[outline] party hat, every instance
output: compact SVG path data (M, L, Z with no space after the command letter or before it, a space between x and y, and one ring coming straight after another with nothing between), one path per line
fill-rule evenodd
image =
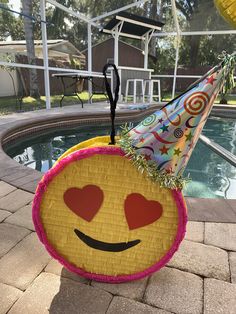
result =
M212 69L200 79L192 85L189 89L160 109L146 118L134 128L130 129L121 142L121 146L128 154L132 155L131 150L135 155L136 163L142 168L145 159L147 162L145 168L153 176L157 176L153 171L159 170L163 177L158 177L159 181L163 181L163 185L171 188L176 187L182 187L182 181L181 176L184 170L212 108L215 100L218 94L229 81L229 78L235 65L235 55L226 55L221 63ZM168 181L164 176L168 175ZM136 156L143 156L144 158L140 158Z

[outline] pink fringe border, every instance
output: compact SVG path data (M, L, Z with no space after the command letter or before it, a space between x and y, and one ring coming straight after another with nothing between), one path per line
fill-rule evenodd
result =
M36 231L40 240L45 246L50 255L58 261L69 270L89 279L105 282L118 283L140 279L157 271L167 263L178 249L180 244L184 237L186 230L187 216L185 203L181 192L177 190L173 190L172 193L177 205L179 217L179 220L177 234L174 242L172 246L165 256L155 264L141 272L130 275L121 275L115 276L96 274L87 272L82 269L75 266L66 261L63 257L58 254L48 241L40 218L40 205L43 195L46 190L48 185L58 173L62 171L65 167L65 166L71 162L90 157L97 154L104 154L125 156L124 152L118 147L111 146L99 147L83 149L75 152L62 159L62 160L46 173L37 188L33 204L32 216Z

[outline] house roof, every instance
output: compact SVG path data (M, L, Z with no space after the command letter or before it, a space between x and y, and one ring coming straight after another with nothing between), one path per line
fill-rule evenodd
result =
M18 41L0 41L0 49L4 48L21 50L25 48L26 48L26 41L24 40L20 40ZM54 47L56 45L60 44L65 40L60 40L61 39L57 40L49 40L47 41L48 45L48 48ZM34 40L35 47L42 47L42 40Z
M47 42L49 51L50 50L55 50L56 52L57 48L60 51L68 54L69 53L85 58L85 57L73 44L66 40L61 39L58 39L54 40L48 40ZM17 53L19 52L26 51L26 42L25 40L21 40L19 41L0 41L0 52L6 52L4 53L11 52ZM42 40L34 40L34 44L36 49L42 49ZM63 48L65 45L68 49Z
M150 31L155 30L161 30L162 26L164 26L164 23L155 20L140 16L125 12L120 12L112 18L103 28L100 32L107 33L113 34L112 33L118 24L122 23L120 31L119 29L120 36L128 37L131 38L142 39L144 35Z

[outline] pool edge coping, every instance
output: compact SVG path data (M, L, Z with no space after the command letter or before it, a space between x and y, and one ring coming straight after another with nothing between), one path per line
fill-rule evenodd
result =
M7 135L11 135L27 126L35 127L40 125L40 123L45 122L49 124L54 121L54 129L55 127L55 123L63 123L74 121L75 124L85 125L92 120L94 124L99 121L106 122L110 122L110 110L104 111L97 110L92 112L84 111L85 112L77 111L77 107L75 107L76 112L68 112L62 111L59 113L55 111L51 112L46 111L45 115L36 118L37 112L32 112L31 118L19 119L16 121L0 125L0 162L1 166L0 173L0 180L1 180L27 192L34 193L38 183L43 176L41 172L27 167L20 164L15 161L8 156L3 149L3 145L6 144ZM217 217L213 217L204 215L204 207L210 203L215 203L211 206L226 210L227 209L230 213L231 218L221 217L221 222L232 222L236 223L236 199L210 199L186 197L187 206L192 220L194 221L219 222ZM138 119L150 114L162 106L157 104L145 110L124 110L117 112L117 121L126 119L127 120L133 118ZM212 112L215 116L232 118L232 111L225 112L225 105L224 108L213 108ZM228 108L232 110L236 118L236 109L229 105ZM222 116L222 110L224 114Z
M37 112L25 113L25 116L30 115L31 117L25 118L21 112L21 118L16 121L0 125L0 162L1 166L0 171L0 180L10 184L18 188L29 192L34 193L36 187L38 182L43 175L41 172L22 165L15 161L5 153L3 146L7 144L10 140L22 137L22 131L25 130L25 135L30 133L33 130L39 134L39 129L43 129L46 124L48 129L52 129L63 124L68 126L68 124L81 125L95 124L101 122L101 121L105 123L110 122L110 110L103 111L97 110L92 112L84 111L78 111L76 106L74 112L66 112L63 110L59 113L54 110L49 112L45 110L40 111L46 114L37 117ZM138 119L157 110L160 105L157 105L145 110L123 110L116 113L116 121L130 120L133 118Z

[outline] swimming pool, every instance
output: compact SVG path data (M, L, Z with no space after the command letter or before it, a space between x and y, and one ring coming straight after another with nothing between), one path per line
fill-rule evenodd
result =
M98 126L81 126L75 129L62 129L42 135L38 135L8 146L4 149L8 155L18 162L26 166L42 172L46 172L58 158L62 154L69 148L89 138L102 135L108 135L110 132L110 126L104 125ZM184 191L184 194L192 197L213 198L221 197L231 199L236 199L236 168L231 165L221 157L220 157L199 141L198 141L184 174L185 176L189 174L192 179ZM209 118L202 133L234 154L236 154L236 120L216 118Z

